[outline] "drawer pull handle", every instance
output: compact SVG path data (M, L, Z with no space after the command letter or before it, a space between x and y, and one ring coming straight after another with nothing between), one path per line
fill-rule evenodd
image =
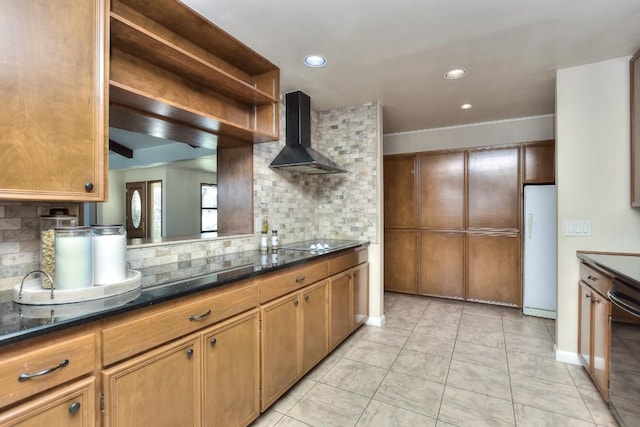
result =
M301 283L305 281L306 277L307 276L303 276L301 277L297 277L295 280L296 283Z
M59 364L59 365L52 368L45 369L41 371L31 374L26 373L22 373L18 378L18 382L24 382L32 378L43 376L51 373L61 368L63 368L69 365L69 359L63 359Z
M309 295L308 294L304 296L305 301L309 301Z
M596 280L597 282L597 277L591 276L593 275L589 275L586 277L590 280L595 282Z
M81 404L79 402L75 402L70 405L69 410L68 410L71 415L75 415L80 409L81 408Z
M206 312L200 315L192 315L189 317L189 321L195 321L200 320L207 317L212 313L211 309L208 309Z

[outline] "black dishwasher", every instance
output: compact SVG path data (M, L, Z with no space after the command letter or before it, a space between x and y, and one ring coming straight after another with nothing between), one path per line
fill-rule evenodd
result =
M619 423L623 427L640 426L640 288L618 280L614 280L608 296L612 304L609 397L609 403L613 413Z

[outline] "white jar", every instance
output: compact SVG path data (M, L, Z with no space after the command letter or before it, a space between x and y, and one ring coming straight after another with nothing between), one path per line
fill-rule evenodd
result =
M91 287L93 283L92 258L92 232L91 227L63 227L59 228L55 228L55 268L56 276L54 282L55 288L61 290Z
M103 285L124 282L126 279L126 232L122 225L98 225L93 227L93 281L94 285Z

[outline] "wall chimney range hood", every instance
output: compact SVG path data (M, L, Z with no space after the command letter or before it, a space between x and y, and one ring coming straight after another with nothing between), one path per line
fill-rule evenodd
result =
M286 145L270 164L270 168L277 168L305 174L321 174L344 173L348 171L311 147L311 121L310 98L301 91L286 94Z

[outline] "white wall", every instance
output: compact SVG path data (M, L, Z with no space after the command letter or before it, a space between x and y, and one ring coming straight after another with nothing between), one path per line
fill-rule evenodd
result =
M557 359L575 362L577 350L579 262L576 257L576 250L614 251L619 252L640 252L640 211L630 208L630 185L629 56L592 64L558 70L556 78L556 149L558 200L558 277ZM572 219L588 219L592 221L592 237L564 237L565 221Z
M549 140L554 138L554 120L552 115L516 119L475 124L384 135L384 155L447 149L465 148L479 146L500 145L530 141Z

